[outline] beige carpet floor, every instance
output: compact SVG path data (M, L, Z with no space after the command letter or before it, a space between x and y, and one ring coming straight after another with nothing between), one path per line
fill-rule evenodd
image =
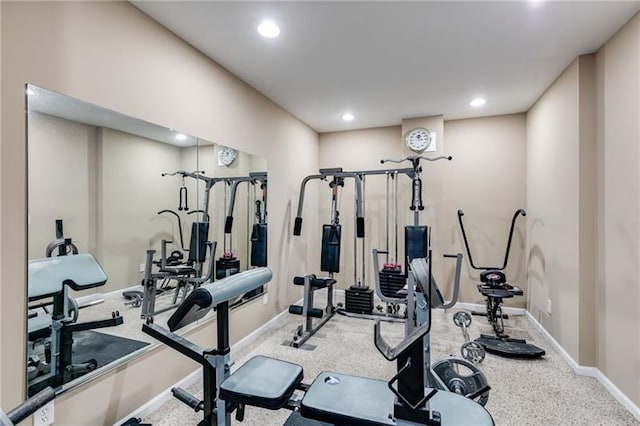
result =
M595 379L576 375L525 316L512 316L507 322L506 331L514 337L524 338L546 350L547 355L541 360L516 360L503 358L488 354L480 367L487 377L492 388L487 406L497 425L640 425L638 421ZM336 316L307 343L315 346L314 350L295 349L281 344L291 336L301 318L289 314L281 328L269 331L258 340L233 355L238 367L253 355L262 354L297 363L304 367L305 382L309 383L319 373L326 370L379 379L389 379L395 372L395 363L387 362L373 346L373 321ZM434 311L431 339L433 361L452 355L458 355L460 346L463 341L462 332L451 322L456 309L446 311ZM172 400L143 420L156 426L195 425L202 419L201 413L195 413L176 400ZM282 425L290 414L288 410L272 411L248 407L243 425ZM383 334L391 341L398 341L403 335L403 324L383 323ZM470 329L471 338L477 337L481 332L490 334L490 329L484 317L475 317ZM187 388L193 393L201 396L201 381Z

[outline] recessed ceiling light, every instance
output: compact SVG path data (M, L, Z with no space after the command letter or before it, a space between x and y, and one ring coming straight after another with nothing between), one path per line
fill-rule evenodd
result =
M346 112L348 113L344 113L341 117L344 121L352 121L355 117L352 113Z
M273 38L277 37L280 33L280 29L276 23L270 20L265 20L261 22L257 28L258 32L264 37L269 38Z
M486 102L487 101L483 98L475 98L470 102L470 106L477 107L479 107L485 104Z
M177 133L175 136L176 139L180 141L184 141L188 138L187 137L186 135L181 133Z

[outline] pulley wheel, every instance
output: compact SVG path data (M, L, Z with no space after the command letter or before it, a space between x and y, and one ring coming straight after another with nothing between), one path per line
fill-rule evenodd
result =
M490 388L488 382L484 374L474 365L467 360L449 357L439 361L433 365L433 370L449 390L471 399L483 406L488 402Z

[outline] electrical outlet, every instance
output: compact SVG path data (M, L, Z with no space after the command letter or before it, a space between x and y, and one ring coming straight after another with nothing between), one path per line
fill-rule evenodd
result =
M34 419L33 426L48 426L54 424L54 401L48 402L48 404L36 411L34 415Z
M548 299L547 302L547 314L550 315L552 314L552 303L550 299Z
M139 271L142 273L146 272L145 271L145 264L143 263L142 262L139 266Z
M263 296L263 305L267 305L268 303L268 293L265 293Z

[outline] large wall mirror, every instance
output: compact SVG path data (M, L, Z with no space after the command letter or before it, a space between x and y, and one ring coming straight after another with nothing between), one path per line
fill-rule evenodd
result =
M164 325L176 306L197 286L255 267L266 266L267 228L267 160L231 148L125 115L29 84L27 89L28 189L28 391L30 395L48 385L64 391L146 351L156 341L142 332L142 324L150 318ZM265 288L239 298L235 307L264 296Z

